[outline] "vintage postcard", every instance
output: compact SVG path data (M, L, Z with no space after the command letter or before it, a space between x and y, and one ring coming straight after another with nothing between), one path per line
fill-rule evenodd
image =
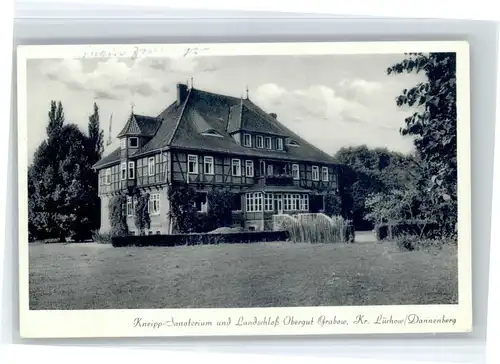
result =
M348 334L468 332L472 330L471 261L469 45L465 42L371 42L367 43L315 43L23 46L17 48L18 96L20 329L22 338Z

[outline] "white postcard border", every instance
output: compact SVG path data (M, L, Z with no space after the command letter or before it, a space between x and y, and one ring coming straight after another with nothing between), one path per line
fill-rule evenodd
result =
M87 45L19 46L17 50L18 152L19 275L20 333L22 338L143 337L150 336L221 336L282 335L428 333L468 332L472 330L471 210L470 135L470 100L469 45L464 41L447 41L443 42L367 42L345 43L268 43L200 44ZM29 271L27 207L27 120L26 63L27 59L66 58L101 58L186 57L252 55L302 55L407 53L410 52L457 52L457 121L458 200L459 232L458 247L459 305L377 306L211 309L156 309L134 310L62 310L54 311L29 309ZM442 322L413 323L417 316L421 319L438 319ZM375 323L379 316L393 322ZM242 316L249 325L236 325ZM232 322L225 326L229 318ZM347 324L338 323L345 320Z

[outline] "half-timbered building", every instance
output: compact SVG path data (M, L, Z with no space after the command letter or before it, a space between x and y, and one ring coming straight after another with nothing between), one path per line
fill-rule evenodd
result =
M333 158L284 126L276 114L265 112L248 98L234 97L209 92L177 84L177 99L156 117L145 116L132 113L118 136L121 146L103 158L94 166L99 172L99 194L101 201L101 232L109 231L110 227L108 212L109 199L115 194L121 193L132 187L149 192L148 211L152 221L148 234L171 233L171 225L168 218L169 206L167 186L188 182L197 192L196 205L200 213L208 213L207 192L215 186L229 189L237 196L233 203L233 213L239 215L246 228L258 230L270 228L273 213L319 212L324 208L324 194L337 190L338 170ZM126 207L130 232L134 232L134 202L130 196Z

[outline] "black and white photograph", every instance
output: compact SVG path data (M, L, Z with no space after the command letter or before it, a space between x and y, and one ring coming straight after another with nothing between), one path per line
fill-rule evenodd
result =
M467 43L460 42L392 44L388 42L377 47L358 45L327 43L308 48L307 43L266 47L234 45L182 45L143 48L123 46L126 51L94 51L88 47L55 51L39 46L31 58L27 48L20 60L19 129L20 262L27 274L20 274L21 304L29 315L37 312L85 315L132 311L130 322L120 324L130 330L156 326L174 337L176 328L187 333L222 330L268 330L278 334L294 333L464 331L470 328L470 223L468 59ZM167 313L146 318L138 310ZM74 325L63 318L54 325ZM25 325L37 325L37 320L23 320ZM204 316L188 316L202 308Z

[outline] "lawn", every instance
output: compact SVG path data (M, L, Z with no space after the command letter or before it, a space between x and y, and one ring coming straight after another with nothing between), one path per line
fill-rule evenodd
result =
M284 243L279 242L242 245L187 246L177 247L114 248L107 245L91 244L30 244L30 265L29 284L31 309L123 309L235 307L380 305L403 304L448 304L457 302L457 263L456 248L448 247L432 252L415 251L403 253L391 242L379 243L336 244L320 245Z

